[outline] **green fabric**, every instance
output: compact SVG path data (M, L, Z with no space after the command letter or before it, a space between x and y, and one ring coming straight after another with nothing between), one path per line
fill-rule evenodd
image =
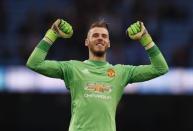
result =
M148 55L150 56L154 56L159 54L160 52L159 48L155 45L153 47L147 50Z
M37 48L39 48L44 51L47 52L48 52L49 48L50 50L51 44L49 44L43 40L41 40L39 44L38 43Z
M67 87L70 91L71 97L71 115L72 115L70 123L69 131L116 131L115 117L116 111L117 106L121 98L124 89L127 84L130 83L149 80L165 73L168 71L167 65L161 53L150 53L150 58L151 64L147 65L136 66L128 65L122 65L118 64L116 65L112 65L107 62L103 62L97 61L86 60L82 62L73 60L67 61L57 61L45 60L47 53L41 48L36 48L28 59L27 66L33 70L39 73L50 77L63 79ZM150 52L157 52L157 48L151 50ZM45 43L40 42L40 45Z

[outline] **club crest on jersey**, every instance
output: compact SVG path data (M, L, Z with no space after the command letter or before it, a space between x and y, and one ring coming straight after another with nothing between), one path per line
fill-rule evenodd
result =
M114 77L115 75L115 70L111 68L107 70L107 75L110 77Z

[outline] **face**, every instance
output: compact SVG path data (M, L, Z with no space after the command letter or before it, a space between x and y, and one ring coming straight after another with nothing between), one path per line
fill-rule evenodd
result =
M107 50L110 46L109 34L107 29L102 27L95 27L91 29L90 29L87 36L85 43L85 44L94 55L100 57L100 56L104 56L104 54L105 54Z

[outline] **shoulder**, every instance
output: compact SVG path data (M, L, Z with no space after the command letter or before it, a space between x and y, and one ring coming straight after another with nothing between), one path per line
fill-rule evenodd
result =
M115 67L113 68L124 69L130 69L136 67L132 65L119 64L117 64L113 66Z
M81 62L83 61L75 60L69 60L67 61L63 61L59 62L63 65L74 66L79 66L85 63Z
M112 65L116 68L122 68L126 66L123 64L115 64L117 65Z
M60 61L60 63L65 63L63 64L67 63L71 64L76 63L81 63L81 61L75 60L68 60L66 61Z
M80 63L84 63L82 61L76 60L71 60L68 62L72 63L76 63L74 64Z

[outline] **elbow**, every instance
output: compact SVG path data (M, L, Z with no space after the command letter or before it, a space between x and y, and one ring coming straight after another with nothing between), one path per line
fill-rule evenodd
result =
M167 66L163 68L157 70L159 76L163 75L169 72L169 67Z
M28 60L25 65L26 67L30 68L30 64Z
M163 75L169 72L169 67L166 68L161 72L162 74Z
M37 67L28 60L26 64L26 67L32 70L35 70L36 68Z

